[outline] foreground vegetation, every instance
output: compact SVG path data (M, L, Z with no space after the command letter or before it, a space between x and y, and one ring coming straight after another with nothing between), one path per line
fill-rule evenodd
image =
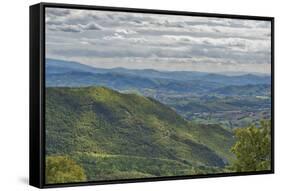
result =
M104 180L116 178L155 176L185 175L199 173L211 173L216 172L224 167L233 156L229 150L234 140L232 133L218 126L212 125L201 125L190 123L185 120L174 111L168 107L155 100L133 94L122 94L104 87L90 87L88 88L47 88L46 95L46 150L48 156L65 155L71 156L78 164L84 168L88 180Z
M237 129L234 134L230 131L217 125L201 125L186 121L173 110L153 99L133 94L123 94L104 87L87 87L83 88L46 88L46 145L47 161L46 166L47 176L46 183L58 183L67 182L121 179L152 177L218 173L232 171L244 171L254 169L245 167L252 158L244 159L243 153L252 153L256 152L245 139L252 138L257 142L263 140L256 149L263 148L255 155L264 157L259 159L255 158L257 162L256 170L265 169L264 158L271 159L267 156L266 149L270 149L265 140L259 139L268 132L262 128L251 127L243 129ZM71 163L74 169L66 166ZM265 121L262 126L269 126ZM66 167L61 169L60 165Z
M86 176L84 172L84 169L80 166L73 160L69 157L65 156L48 156L46 159L46 182L50 184L55 183L65 183L78 182L82 182L87 180Z
M260 128L254 127L256 126L252 126L245 128L240 128L235 130L235 136L237 137L237 141L233 147L232 147L231 151L235 154L236 158L235 162L231 165L232 170L237 172L254 171L262 171L271 169L271 121L261 121Z

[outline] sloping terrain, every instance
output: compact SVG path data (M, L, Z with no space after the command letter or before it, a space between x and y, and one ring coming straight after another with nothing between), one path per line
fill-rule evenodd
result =
M133 94L123 94L113 90L103 87L63 88L50 87L46 89L46 149L47 155L69 155L79 163L85 170L89 180L98 180L132 178L197 174L217 172L221 172L223 167L232 159L229 149L234 141L232 133L216 125L200 125L191 123L186 121L173 110L159 102L153 99Z

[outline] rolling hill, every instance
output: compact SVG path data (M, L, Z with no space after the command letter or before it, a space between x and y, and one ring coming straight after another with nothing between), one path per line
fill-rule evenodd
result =
M114 179L135 178L159 176L168 176L211 173L214 172L222 172L224 167L234 158L229 150L234 142L233 134L217 125L204 125L194 124L185 120L170 108L151 98L141 96L134 94L123 94L108 88L102 87L82 87L78 88L62 87L50 87L46 89L46 151L47 155L69 155L79 163L85 170L89 180L103 180Z

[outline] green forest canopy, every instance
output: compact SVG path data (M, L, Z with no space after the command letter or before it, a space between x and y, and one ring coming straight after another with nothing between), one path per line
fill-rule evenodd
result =
M46 183L50 184L55 183L59 183L82 182L87 180L86 176L84 172L84 169L80 166L73 160L66 156L48 156L46 159Z
M271 121L260 121L260 127L251 126L246 128L239 128L235 130L235 136L237 140L236 144L232 147L231 151L235 154L237 159L232 166L232 169L237 172L254 171L271 170Z

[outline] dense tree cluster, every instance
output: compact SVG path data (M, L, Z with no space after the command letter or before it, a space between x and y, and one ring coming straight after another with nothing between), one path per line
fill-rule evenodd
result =
M73 160L66 156L49 156L47 157L46 158L46 183L50 184L57 183L63 183L78 182L82 182L87 180L86 176L84 172L84 169L80 166Z
M233 170L240 172L249 171L254 171L271 170L271 121L261 121L260 127L251 126L246 128L239 128L235 130L235 135L237 139L236 144L232 147L231 151L235 154L237 159L232 166Z

